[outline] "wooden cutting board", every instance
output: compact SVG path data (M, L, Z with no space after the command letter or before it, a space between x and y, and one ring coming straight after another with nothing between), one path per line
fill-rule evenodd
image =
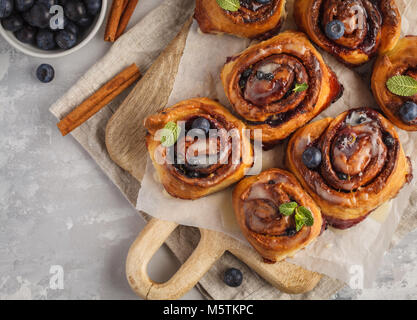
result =
M129 283L133 290L144 299L176 299L181 297L197 283L217 260L227 251L233 254L279 290L289 293L303 293L311 290L317 285L321 278L320 274L309 271L284 261L274 264L265 264L258 253L250 247L222 233L200 229L201 237L199 244L190 257L166 283L157 283L151 280L147 273L147 266L152 257L178 225L176 223L152 219L142 231L130 248L126 263L126 272ZM121 167L134 176L140 182L145 172L147 157L147 150L145 144L146 131L143 125L144 119L149 115L164 109L172 89L191 23L191 18L172 42L159 57L132 91L109 121L106 131L106 145L111 158Z

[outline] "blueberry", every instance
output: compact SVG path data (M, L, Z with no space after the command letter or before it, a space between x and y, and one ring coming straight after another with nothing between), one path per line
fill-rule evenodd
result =
M266 73L263 78L268 81L270 81L274 80L275 77L273 73Z
M37 0L37 3L40 3L44 5L45 5L49 10L52 6L60 4L58 0Z
M231 287L237 287L241 285L243 280L243 275L241 271L235 268L229 268L224 274L224 279L223 279L226 284Z
M79 35L80 31L79 27L74 23L68 20L67 19L68 23L65 26L65 30L72 33L73 34L77 36Z
M33 0L15 0L15 8L19 11L21 12L29 10L33 5L35 1Z
M348 175L344 173L338 172L337 175L340 180L346 181L348 179Z
M102 0L84 0L85 6L86 4L88 14L92 15L93 16L97 15L100 11L102 6Z
M81 18L75 23L81 27L85 28L89 27L92 23L93 21L91 17L90 16L86 16Z
M209 121L206 119L201 117L195 119L192 124L192 129L199 129L203 130L206 134L209 132L211 125Z
M23 43L32 44L34 43L37 31L34 27L30 26L26 25L28 26L25 26L21 29L15 32L14 34L17 39Z
M66 50L71 48L75 46L77 41L77 39L76 35L72 33L65 30L61 30L59 31L58 31L55 37L55 41L59 48Z
M264 73L261 71L257 71L256 76L258 80L262 80L264 77Z
M64 11L66 16L71 20L75 22L77 22L82 18L86 16L87 12L86 8L83 2L79 1L69 1L65 3Z
M12 13L13 12L14 4L13 0L0 0L0 18L5 18L9 17Z
M36 3L36 4L32 6L32 7L29 12L28 10L29 15L27 17L29 25L30 24L33 26L41 28L45 28L49 27L51 18L52 17L47 6L41 3Z
M390 133L386 132L383 136L383 140L385 144L388 148L390 148L394 147L395 143L396 140L394 139Z
M249 78L252 73L252 69L250 68L246 69L242 74L241 77L245 78Z
M302 156L302 160L305 165L310 169L314 169L318 167L320 164L322 159L322 155L320 150L318 148L314 147L309 147L303 152Z
M345 30L344 23L338 20L333 20L326 25L325 30L327 37L333 40L337 40L343 37Z
M244 89L247 83L247 79L244 78L240 78L239 83L239 87L243 89L243 87Z
M406 101L401 107L399 111L401 119L406 123L407 123L411 122L417 118L417 104L411 101Z
M261 4L268 4L272 1L270 0L257 0L255 1Z
M42 64L37 68L36 73L36 75L39 80L44 83L46 83L51 82L54 78L55 73L54 69L51 65L47 64Z
M24 23L23 19L19 16L21 15L12 15L2 20L2 25L6 31L7 30L13 32L15 32L19 30L23 27Z
M36 44L39 49L46 50L51 50L55 48L56 44L54 38L54 33L51 31L46 29L44 30L39 30L36 36Z

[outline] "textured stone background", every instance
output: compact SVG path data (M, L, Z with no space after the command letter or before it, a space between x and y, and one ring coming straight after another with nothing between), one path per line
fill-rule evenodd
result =
M50 105L58 98L98 59L107 51L110 45L101 40L104 34L102 29L97 37L84 48L68 57L50 60L32 58L24 55L11 48L4 40L0 38L0 299L136 299L125 280L124 263L128 248L144 224L135 211L83 150L71 137L62 138L55 126L56 120L48 111ZM374 289L366 290L343 289L334 297L341 299L364 299L368 298L397 299L417 298L417 231L407 236L397 247L386 255L383 264L378 272L378 278ZM177 269L178 263L168 250L162 249L152 261L149 269L153 279L164 281ZM42 84L33 75L37 65L44 62L52 64L56 71L56 78L51 84ZM64 270L64 290L52 290L49 285L52 265L61 265ZM131 24L137 22L150 10L158 5L163 0L141 0ZM194 288L185 298L197 299L202 297Z

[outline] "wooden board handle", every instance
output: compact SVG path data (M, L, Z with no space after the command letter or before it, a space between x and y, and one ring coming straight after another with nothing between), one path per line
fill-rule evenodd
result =
M201 236L199 244L192 254L172 277L167 281L163 283L158 283L151 280L147 272L147 266L152 257L178 225L173 222L169 222L156 219L152 219L141 232L130 248L126 263L126 272L129 283L133 290L140 296L145 299L159 300L164 299L178 299L192 288L204 275L217 260L221 257L225 250L213 242L210 236L210 232L200 229Z

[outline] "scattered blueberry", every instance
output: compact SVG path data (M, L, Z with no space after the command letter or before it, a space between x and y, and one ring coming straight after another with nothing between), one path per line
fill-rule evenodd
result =
M264 73L261 71L257 71L256 76L258 80L262 80L264 77Z
M18 11L23 12L29 10L33 5L35 1L33 0L15 0L15 7Z
M36 75L39 80L44 83L47 83L51 82L54 78L55 73L54 69L51 65L47 64L42 64L37 68L36 73Z
M395 143L395 140L390 133L388 133L388 132L384 134L383 139L384 142L387 147L390 148L394 147Z
M44 4L40 3L35 3L37 4L33 5L29 12L30 17L27 19L31 19L31 23L29 22L32 26L38 27L43 29L49 27L51 18L52 17L50 13L49 14L49 10Z
M401 107L399 111L400 115L402 120L407 123L411 122L417 118L417 104L411 101L406 101Z
M55 37L55 41L59 48L66 50L71 48L75 46L77 41L77 39L76 35L66 30L62 30L58 31Z
M78 36L80 32L80 28L74 23L70 21L66 20L69 22L65 25L65 31L66 29L69 33L70 32L75 35Z
M343 37L345 30L344 23L338 20L333 20L326 25L325 30L327 37L333 40L337 40Z
M224 279L223 279L226 284L231 287L237 287L241 285L243 280L243 275L241 271L235 268L229 268L224 274Z
M12 13L13 12L14 4L13 0L0 0L0 18L5 18L9 17Z
M7 30L13 32L15 32L19 30L23 27L24 23L23 19L18 15L12 15L7 18L3 19L2 20L2 25L6 31Z
M102 6L102 0L84 0L85 6L86 4L88 14L93 16L97 15L100 11Z
M207 133L208 135L211 126L209 121L206 119L201 117L195 119L192 124L192 129L200 129L204 131L206 135Z
M348 175L344 173L338 172L337 171L337 175L340 180L346 181L348 179Z
M310 169L314 169L318 167L320 164L322 160L322 156L321 152L318 148L314 147L309 147L303 152L302 156L302 160L305 165Z
M90 16L86 16L81 18L76 22L79 26L80 26L84 28L85 28L89 27L92 23L93 21L91 17Z
M22 28L14 33L15 37L20 41L27 44L32 44L34 43L37 31L34 27L27 25Z
M36 44L39 49L46 50L51 50L57 47L54 38L54 34L52 31L45 29L41 29L43 30L39 30L36 36Z
M86 16L87 12L86 8L83 2L79 1L67 1L65 5L64 11L66 16L71 20L75 22L77 22L82 18Z

